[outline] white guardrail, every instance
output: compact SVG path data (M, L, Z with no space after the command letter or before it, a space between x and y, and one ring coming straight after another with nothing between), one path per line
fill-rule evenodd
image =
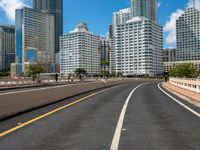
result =
M181 78L170 78L169 81L170 83L176 86L180 87L184 89L186 89L190 91L197 92L195 93L200 93L200 81L199 79L195 79Z

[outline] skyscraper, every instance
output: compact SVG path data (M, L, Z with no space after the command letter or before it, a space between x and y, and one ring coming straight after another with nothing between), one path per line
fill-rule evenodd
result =
M157 21L157 0L131 0L133 15L134 16L146 17L153 21Z
M188 9L187 8L186 12L179 17L176 23L177 39L177 61L185 61L200 60L200 10L197 9L193 7Z
M0 70L5 69L5 70L9 70L11 65L15 60L15 28L14 26L0 25Z
M38 10L39 10L46 13L54 16L55 32L55 53L58 53L59 51L59 39L62 34L63 34L63 0L33 0L33 9Z
M15 74L20 75L26 72L26 68L27 68L25 64L33 62L35 63L35 62L44 66L45 67L45 71L48 72L52 72L54 71L50 69L46 69L47 68L46 66L54 64L54 17L45 13L28 8L24 7L23 9L17 9L16 12L16 44L16 57L15 61L18 66L17 73Z

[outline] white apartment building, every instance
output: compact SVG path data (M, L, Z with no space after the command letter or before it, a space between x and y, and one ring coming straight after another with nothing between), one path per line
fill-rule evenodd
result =
M132 19L123 24L118 25L115 29L115 41L116 63L116 72L120 72L124 75L126 76L133 75L147 75L151 76L160 75L163 73L163 50L162 43L163 45L162 31L162 27L160 26L155 22L145 17L133 17Z
M92 76L100 74L101 66L100 61L101 53L99 48L100 44L100 36L95 35L89 31L86 23L80 23L76 26L75 30L69 33L62 36L61 35L60 42L60 73L66 76L70 74L73 74L76 69L78 68L82 68L86 70L88 75Z
M187 9L185 13L180 17L178 19L176 23L177 37L177 61L185 61L200 60L200 10L197 9L193 7L188 9Z

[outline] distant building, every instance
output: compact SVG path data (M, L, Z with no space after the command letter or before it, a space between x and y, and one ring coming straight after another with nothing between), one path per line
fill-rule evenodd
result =
M194 68L200 71L200 60L195 60L193 61L182 61L168 62L164 62L164 72L167 73L176 66L182 64L191 64L193 68Z
M176 60L176 49L168 48L164 49L163 52L164 62L175 62Z
M11 64L11 63L15 62L15 28L14 26L0 25L0 71L3 70L10 70Z
M90 76L96 75L100 74L101 66L100 61L101 57L100 44L100 37L90 32L86 23L79 23L74 30L67 34L64 34L60 39L60 73L64 75L67 75L75 73L74 72L77 68L81 68L85 69Z
M102 63L102 61L107 62L109 63L106 65L101 64L101 69L102 71L105 70L109 71L110 61L110 52L111 48L109 39L105 37L101 37L100 39L100 43L99 50L100 48L101 58L100 58Z
M177 39L177 61L185 61L200 60L200 10L197 9L192 7L192 8L187 9L185 13L180 17L178 19L176 23Z
M55 70L55 65L54 67L55 62L54 47L54 16L49 15L32 9L24 7L23 9L17 9L16 12L16 57L15 62L17 66L17 71L16 75L18 76L22 74L22 73L26 73L25 64L30 64L35 62L44 66L46 72L54 72ZM50 66L52 68L47 68L46 66Z
M157 2L158 4L157 0L131 0L131 4L133 13L133 17L144 17L148 18L153 21L156 21L157 23Z
M55 53L59 53L59 39L60 37L63 33L63 0L33 0L33 9L36 10L41 11L50 15L53 15L54 17L55 31L54 29L55 36L54 41L55 39Z

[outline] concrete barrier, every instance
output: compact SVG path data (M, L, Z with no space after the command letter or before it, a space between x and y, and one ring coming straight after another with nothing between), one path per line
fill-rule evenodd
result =
M115 85L133 82L134 81L136 81L132 79L129 79L125 80L118 80L108 81L106 84L101 81L86 83L77 84L71 85L65 85L58 87L52 87L41 90L34 90L21 93L16 93L5 95L1 95L0 93L0 119L2 119L10 116L19 113L34 109L35 108L56 102L60 100L63 100L70 97L87 92L105 87L113 86Z
M189 90L190 91L197 92L195 93L200 93L200 80L193 79L179 78L170 78L169 81L171 84L182 88L185 89Z

